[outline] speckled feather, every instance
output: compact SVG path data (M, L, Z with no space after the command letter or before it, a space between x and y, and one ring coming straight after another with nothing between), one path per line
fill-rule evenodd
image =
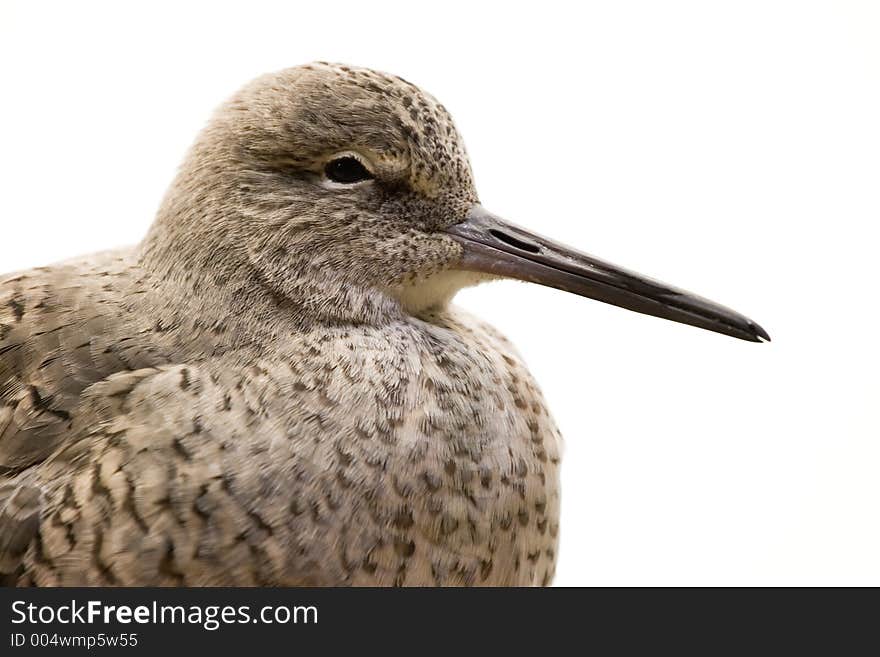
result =
M461 247L438 229L460 220L477 198L465 149L447 111L428 95L399 78L343 65L313 64L258 78L222 106L195 143L142 245L8 276L0 282L0 573L6 582L26 585L546 585L552 580L557 546L559 435L530 374L508 341L487 325L448 304L456 290L481 278L455 270ZM353 152L370 165L376 180L341 190L327 185L320 174L328 156Z

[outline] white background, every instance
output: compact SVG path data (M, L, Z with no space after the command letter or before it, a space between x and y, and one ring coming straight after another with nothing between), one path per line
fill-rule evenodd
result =
M635 314L544 288L509 282L465 291L458 302L493 322L513 339L534 370L567 440L558 585L880 584L880 452L877 261L880 195L880 2L658 2L422 3L344 2L130 3L40 2L0 3L0 180L0 271L5 272L139 240L187 147L216 104L259 73L318 59L368 66L400 74L435 94L453 113L469 147L483 203L498 214L601 256L720 301L754 317L773 335L773 344L752 344Z

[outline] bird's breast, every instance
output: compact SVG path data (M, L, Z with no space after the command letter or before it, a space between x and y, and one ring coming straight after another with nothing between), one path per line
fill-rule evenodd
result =
M308 522L327 528L328 542L339 553L340 577L352 584L543 584L552 579L558 531L559 492L558 488L559 436L536 384L506 340L495 331L464 315L442 314L377 330L340 331L333 339L307 340L300 347L312 355L305 366L300 359L289 387L296 399L282 410L286 427L299 427L288 466L299 478L293 487L311 511Z

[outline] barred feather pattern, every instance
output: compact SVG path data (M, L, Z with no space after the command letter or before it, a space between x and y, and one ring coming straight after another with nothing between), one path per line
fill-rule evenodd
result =
M2 376L0 452L4 472L0 495L0 570L25 585L441 585L542 584L552 577L558 529L558 435L532 379L506 340L482 323L454 310L406 319L382 328L346 327L291 335L277 352L265 357L233 349L213 358L203 351L184 364L172 356L185 341L179 329L163 332L126 320L142 274L119 253L11 277L2 283Z

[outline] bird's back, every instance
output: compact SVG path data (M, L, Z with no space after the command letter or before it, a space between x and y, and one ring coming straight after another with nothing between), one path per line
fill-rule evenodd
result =
M130 289L132 269L126 252L112 252L77 261L13 274L0 279L0 472L15 473L41 462L52 453L69 431L82 390L115 372L140 367L141 354L132 358L126 348L125 329L125 296L120 292Z

